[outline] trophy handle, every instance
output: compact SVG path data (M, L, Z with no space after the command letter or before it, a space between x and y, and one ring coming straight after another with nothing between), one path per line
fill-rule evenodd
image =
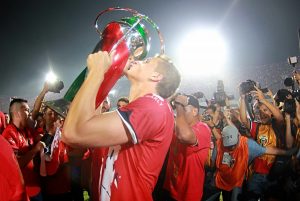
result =
M136 26L143 20L144 20L150 24L156 31L158 35L160 42L160 54L164 54L165 53L165 49L164 40L159 28L155 22L152 19L145 15L141 14L137 11L133 9L129 8L111 7L113 8L109 8L103 11L98 14L95 20L94 25L96 29L97 33L99 33L100 37L102 37L102 33L99 29L98 22L100 17L104 14L111 11L125 11L130 12L139 19L134 23L129 30L125 33L123 37L119 39L117 43L113 46L110 52L117 48L120 43L125 39L132 29Z

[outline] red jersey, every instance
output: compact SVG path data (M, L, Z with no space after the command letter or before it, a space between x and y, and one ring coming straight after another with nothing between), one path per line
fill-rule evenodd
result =
M121 145L114 146L107 148L101 148L93 150L92 174L93 200L130 201L137 200L147 201L152 200L152 193L171 141L174 128L174 119L172 110L168 102L159 96L153 94L149 94L135 100L117 111L124 124L129 131L131 136L131 142Z
M1 149L0 154L0 159L1 163L0 168L0 201L29 201L29 198L27 196L21 171L20 170L18 163L11 147L9 143L0 135L0 145Z
M194 146L180 143L174 133L170 149L167 169L166 176L164 184L164 188L168 190L172 198L178 201L184 201L182 200L191 201L197 201L201 200L203 192L203 186L204 182L205 172L204 166L207 159L209 150L211 145L211 132L208 126L201 122L199 122L192 127L198 141L198 145Z
M34 144L34 137L33 131L27 128L23 130L18 129L15 125L11 124L9 124L5 129L3 133L3 137L7 139L16 155L21 156L25 154L33 148ZM21 168L21 169L24 179L27 193L31 198L39 193L41 189L40 188L39 173L34 171L34 164L32 159L24 168Z
M0 135L2 133L6 126L6 122L4 113L0 111Z

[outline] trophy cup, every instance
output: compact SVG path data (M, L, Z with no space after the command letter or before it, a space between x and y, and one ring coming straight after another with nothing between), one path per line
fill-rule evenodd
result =
M160 54L164 54L164 44L162 35L157 25L148 17L139 13L135 10L128 8L123 8L116 7L112 8L109 8L99 13L95 20L95 27L100 36L100 40L92 52L94 53L100 50L110 52L115 51L114 57L111 65L105 74L104 79L98 90L97 96L96 97L95 108L99 107L99 106L107 96L109 92L122 75L127 61L130 56L137 60L141 60L145 58L149 52L150 46L150 41L149 32L141 21L144 21L151 25L152 28L156 30L160 41ZM63 117L66 117L70 104L81 86L88 72L86 67L73 82L62 99L44 102L44 104L52 109ZM131 13L132 17L125 17L117 21L113 21L107 24L103 31L100 31L98 23L100 18L106 13L111 12L112 11L125 11Z

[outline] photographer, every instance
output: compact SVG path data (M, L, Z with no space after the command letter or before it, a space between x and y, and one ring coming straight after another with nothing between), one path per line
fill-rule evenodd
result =
M255 90L249 91L244 89L245 84L242 83L240 86L240 110L241 120L244 125L250 130L251 137L259 144L264 147L274 147L278 146L278 138L283 133L282 129L283 121L283 117L279 109L269 102L265 97L263 93L257 86L253 86ZM268 187L270 183L267 177L273 164L275 160L275 156L267 155L263 155L263 156L256 158L253 165L254 172L248 183L248 190L256 199L260 197L264 194ZM245 97L246 95L256 99L256 103L253 109L258 111L258 117L261 121L259 123L248 119L246 111L246 101Z
M204 175L205 177L204 165L207 158L210 145L210 138L211 134L207 125L199 121L198 117L199 111L199 102L193 95L177 95L174 102L175 104L177 115L175 119L176 121L176 127L175 134L173 136L170 148L167 168L166 177L164 184L164 187L168 192L170 200L175 200L200 201L203 193Z
M206 123L210 128L214 138L214 141L221 138L221 130L223 126L221 111L221 107L217 104L212 104L208 106L208 107L204 112L202 116L202 121Z

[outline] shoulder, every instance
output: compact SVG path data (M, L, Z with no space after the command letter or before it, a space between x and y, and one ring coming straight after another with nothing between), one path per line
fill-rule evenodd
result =
M133 104L131 105L145 104L147 104L143 106L151 105L155 105L161 107L159 108L166 106L168 106L169 105L166 99L165 99L158 95L154 94L148 94L144 96L137 99L128 105Z
M199 121L199 122L195 124L192 128L194 132L198 139L200 137L201 139L206 138L208 140L210 140L211 135L211 131L207 124L204 123Z
M158 113L162 115L167 112L168 113L173 115L172 110L167 100L166 100L159 96L155 94L148 94L146 95L138 98L130 103L124 107L117 109L121 112L132 111L132 112L137 111L135 112L140 112L145 113L143 112L151 113L155 113L158 117L161 115L157 115Z
M197 123L192 127L194 131L201 133L210 134L210 129L208 125L204 123L199 121L198 123Z
M4 130L2 134L3 137L8 138L6 137L11 137L17 135L18 132L14 125L9 124Z

